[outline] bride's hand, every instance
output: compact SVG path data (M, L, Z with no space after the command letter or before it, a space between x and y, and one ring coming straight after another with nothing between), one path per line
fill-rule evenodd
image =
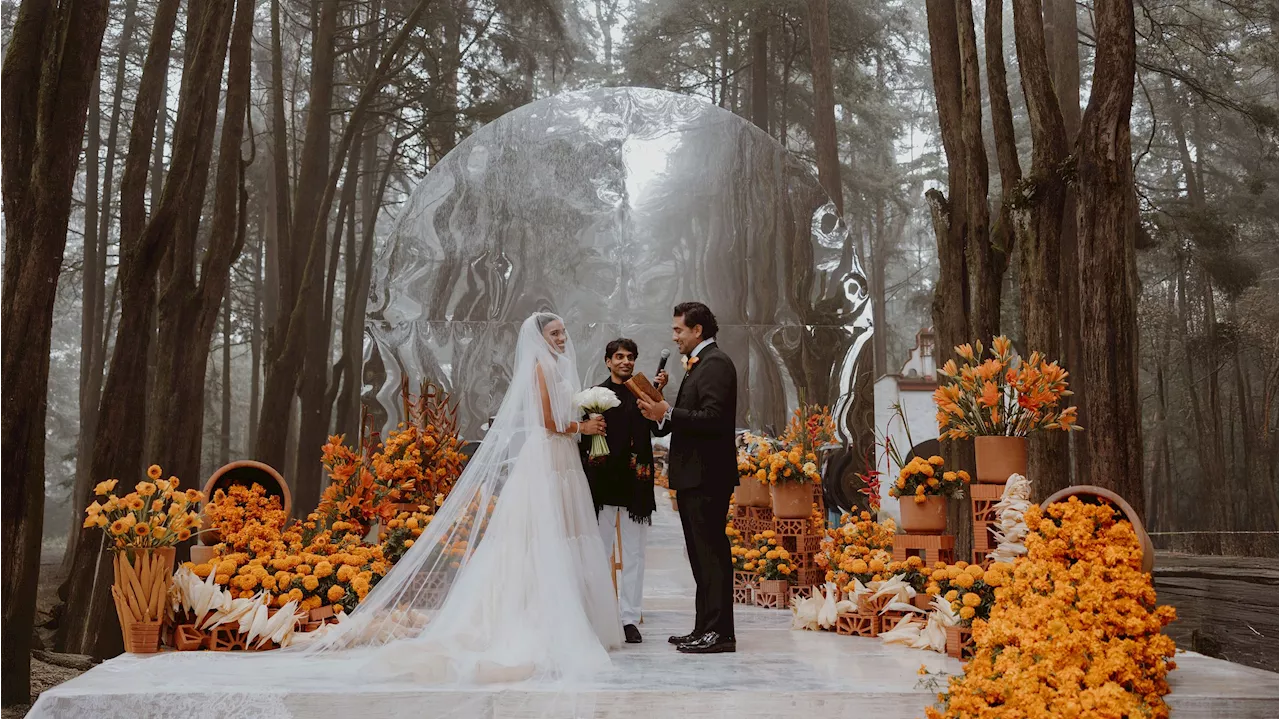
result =
M606 426L604 418L599 415L594 415L589 419L581 423L579 429L580 433L584 435L603 435L606 431Z

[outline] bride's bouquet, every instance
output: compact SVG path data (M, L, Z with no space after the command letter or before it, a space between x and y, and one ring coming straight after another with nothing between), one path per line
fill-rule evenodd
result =
M620 401L613 391L605 387L592 387L576 394L573 399L575 403L584 412L594 417L601 415L604 411L620 406ZM594 459L608 455L609 449L605 435L593 435L588 458Z

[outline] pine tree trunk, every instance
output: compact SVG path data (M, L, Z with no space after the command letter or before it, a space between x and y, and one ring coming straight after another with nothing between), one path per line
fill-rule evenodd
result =
M814 113L813 136L820 183L834 203L838 214L844 216L843 194L840 174L839 151L836 135L834 91L830 43L829 0L806 0L812 64Z
M232 393L231 388L231 301L230 292L227 292L223 302L222 325L223 334L222 339L221 364L221 405L219 455L219 466L225 465L230 462Z
M206 124L195 145L193 167L182 200L182 211L159 274L157 365L151 390L145 459L190 482L200 477L205 411L205 388L210 345L220 311L230 263L238 254L236 226L240 156L248 92L250 15L233 23L237 3L228 0L218 15L209 18L210 25L200 41L214 43L212 71L198 80L206 84L197 110ZM210 179L215 138L219 141L212 221L205 251L198 261L200 220ZM228 77L226 103L220 138L216 132L217 108L233 25L243 46L244 57L230 52L230 68L241 75Z
M968 158L962 126L963 104L961 60L957 3L952 0L926 0L926 6L931 68L936 109L947 165L947 195L934 188L926 192L937 248L939 279L934 291L932 310L935 334L935 361L940 365L955 357L953 348L972 339L969 328L970 278L966 248L967 186L965 180ZM952 502L948 510L948 529L957 536L957 556L967 556L972 548L972 515L964 503ZM942 456L950 467L973 470L973 450L970 442L944 441L941 445Z
M4 127L0 150L4 171L0 178L5 226L0 335L0 393L4 410L0 418L0 483L5 499L0 505L0 543L4 548L0 562L0 636L6 656L0 671L0 703L6 706L30 702L30 660L39 573L45 490L45 430L53 312L64 253L75 182L108 9L106 0L25 0L18 8L0 71L0 117Z
M203 125L192 104L197 104L201 83L183 83L174 138L171 171L159 201L154 205L150 221L146 216L147 175L170 54L180 0L164 0L157 7L152 34L135 103L130 139L121 184L121 257L117 280L121 295L121 313L110 367L105 382L98 426L93 447L92 477L125 479L142 476L145 433L148 353L152 347L155 272L174 230L182 198L179 187L194 163L194 145ZM100 530L83 530L68 580L70 588L57 642L58 651L106 656L118 653L123 645L105 586L112 580ZM200 48L194 41L188 46L193 78L212 71L211 42ZM217 14L217 3L203 4L197 11ZM197 28L204 22L193 14L187 24Z
M1066 195L1064 166L1068 159L1067 136L1048 61L1040 0L1014 0L1013 7L1016 44L1023 90L1026 99L1032 139L1032 164L1022 191L1027 209L1015 211L1016 223L1025 228L1019 235L1021 266L1021 301L1023 328L1028 353L1039 350L1049 362L1058 359L1060 351L1060 317L1062 313L1058 270L1061 254L1060 242ZM1042 499L1067 486L1070 480L1068 438L1064 432L1041 432L1029 441L1028 470L1033 486L1033 499Z
M111 309L104 306L105 276L119 126L126 75L126 62L132 49L136 20L137 0L129 0L126 5L121 37L117 47L118 56L100 196L95 181L94 190L86 195L86 204L91 195L95 206L95 221L86 208L84 277L85 283L82 313L82 339L87 340L88 354L82 349L79 435L77 439L76 481L72 496L72 510L67 545L62 564L64 576L69 573L82 522L79 508L90 504L90 489L94 483L90 470L93 438L95 434L105 368L104 313ZM89 131L95 136L94 145L100 135L100 86L92 105ZM95 146L93 172L97 174L98 151ZM102 199L101 210L97 212L99 195ZM95 240L90 240L90 232L95 233Z
M1091 416L1107 419L1088 429L1092 483L1115 491L1131 503L1140 516L1145 516L1138 367L1137 283L1130 124L1136 62L1133 4L1124 0L1099 0L1095 6L1098 46L1089 104L1082 119L1077 173L1079 192L1078 218L1081 274L1082 373L1090 392Z
M1060 306L1061 365L1071 374L1071 382L1080 425L1090 426L1088 410L1088 391L1078 370L1081 351L1079 317L1075 310L1079 305L1079 270L1076 191L1074 185L1068 185L1064 198L1063 220L1060 238L1059 280ZM1053 78L1053 85L1063 119L1069 153L1075 152L1081 117L1080 100L1081 81L1076 3L1072 0L1045 0L1043 7L1046 39L1046 49ZM1072 484L1082 484L1089 477L1088 446L1083 433L1073 433L1069 438L1072 455L1071 467L1064 468L1065 480Z
M983 102L972 5L968 0L958 0L955 4L959 46L961 110L960 115L961 139L964 159L961 180L964 186L962 231L969 277L967 318L970 340L979 340L988 345L999 330L1001 284L1003 275L1003 263L997 260L991 244L988 199L989 174L982 130L982 112Z
M769 56L768 13L763 9L757 12L751 35L752 60L751 81L751 102L752 122L766 133L770 133L768 88Z
M301 407L298 451L306 454L296 462L297 474L289 477L293 485L294 506L303 516L318 504L322 474L320 465L314 461L326 430L320 424L329 364L327 353L329 329L322 325L324 300L328 213L319 214L330 162L331 121L338 8L337 0L318 0L320 13L312 47L312 81L301 161L301 173L296 186L293 207L300 221L294 224L290 242L295 251L310 246L316 217L323 226L318 249L319 265L315 282L305 280L296 299L281 305L292 310L296 302L305 303L312 317L300 328L302 351L297 361L268 363L266 396L272 397L283 392L272 392L273 382L296 383ZM296 272L299 262L309 263L311 259L298 253L292 258ZM273 416L270 408L264 403L264 430ZM319 442L311 444L318 434Z
M161 270L160 332L156 347L161 359L152 396L152 420L147 431L147 453L180 477L200 477L205 418L205 381L212 339L227 289L229 270L244 246L244 162L242 149L250 92L254 0L236 0L233 14L230 5L220 22L218 41L227 64L227 92L221 125L209 240L200 260L200 273L196 274L198 223L191 223L175 238L168 254L173 261L167 272ZM201 168L206 182L198 184L202 201L208 176L213 141L211 136L201 148ZM208 116L215 116L222 73L214 72L212 98Z

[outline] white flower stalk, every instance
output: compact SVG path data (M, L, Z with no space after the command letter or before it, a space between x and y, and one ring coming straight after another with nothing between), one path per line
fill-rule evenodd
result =
M1030 506L1031 482L1020 474L1012 474L1008 480L1001 499L993 508L996 516L995 536L997 544L996 549L988 554L988 558L998 562L1011 563L1018 557L1026 554L1025 540L1028 532L1024 517L1025 513Z

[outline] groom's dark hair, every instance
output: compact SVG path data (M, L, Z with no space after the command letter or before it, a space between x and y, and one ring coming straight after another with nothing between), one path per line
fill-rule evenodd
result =
M704 341L715 338L718 332L718 324L714 315L707 306L699 302L685 302L675 306L673 317L683 317L684 324L690 328L700 325L702 326L702 337Z
M606 360L611 358L619 349L624 349L630 352L638 359L638 346L634 341L628 338L617 338L607 344L604 356Z

